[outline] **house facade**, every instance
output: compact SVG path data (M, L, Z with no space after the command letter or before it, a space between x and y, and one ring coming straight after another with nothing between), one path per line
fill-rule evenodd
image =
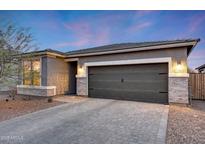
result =
M71 94L89 97L129 100L162 103L189 103L188 84L189 75L187 71L187 58L200 39L188 39L186 40L178 40L154 42L130 43L126 43L110 45L73 51L65 53L48 49L24 54L25 59L25 63L24 67L29 69L24 71L22 84L17 86L17 94L41 96L51 96L65 94ZM36 73L36 79L26 80L26 73L31 70ZM27 55L31 55L29 59L27 61ZM32 58L35 62L30 62Z

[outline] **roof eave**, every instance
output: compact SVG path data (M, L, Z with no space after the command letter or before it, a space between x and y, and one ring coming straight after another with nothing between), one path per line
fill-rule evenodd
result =
M113 54L124 53L136 51L141 51L152 50L168 48L185 47L191 46L191 49L186 52L188 52L187 55L189 55L190 54L192 50L200 40L201 39L196 39L198 40L194 40L189 42L177 43L161 45L157 45L142 47L137 47L126 49L111 50L102 52L85 53L73 54L71 55L67 54L66 58L82 57L87 56L103 55L106 54Z
M188 48L187 55L188 57L191 53L193 49L194 49L198 42L200 42L200 39L195 39L197 40L193 41L193 44L189 50Z
M204 64L200 66L194 69L199 70L200 70L205 68L205 64Z
M42 51L40 52L32 52L24 53L23 52L22 57L26 57L25 58L27 57L36 56L53 56L63 58L67 57L63 54L56 53L48 51Z

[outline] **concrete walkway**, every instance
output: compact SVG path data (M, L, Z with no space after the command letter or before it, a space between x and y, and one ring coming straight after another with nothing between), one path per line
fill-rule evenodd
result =
M59 101L65 101L69 103L32 113L6 121L0 123L0 143L81 143L85 144L92 143L165 143L166 132L168 113L168 106L164 105L156 104L114 100L108 99L98 99L68 96L62 96L64 97L55 98Z

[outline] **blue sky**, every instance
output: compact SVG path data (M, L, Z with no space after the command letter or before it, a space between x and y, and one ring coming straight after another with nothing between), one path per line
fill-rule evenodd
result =
M27 27L31 28L31 32L32 32L40 49L50 48L62 51L67 51L115 43L128 42L154 41L163 40L167 40L189 38L200 38L201 41L189 57L189 66L193 68L205 63L205 11L0 11L0 20L8 20L13 22L19 26Z

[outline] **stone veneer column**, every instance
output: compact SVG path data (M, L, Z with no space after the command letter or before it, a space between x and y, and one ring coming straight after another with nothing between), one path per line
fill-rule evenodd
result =
M183 103L187 104L189 103L188 86L188 77L169 77L169 103Z
M77 77L77 95L84 96L88 96L87 85L87 78L85 77Z

